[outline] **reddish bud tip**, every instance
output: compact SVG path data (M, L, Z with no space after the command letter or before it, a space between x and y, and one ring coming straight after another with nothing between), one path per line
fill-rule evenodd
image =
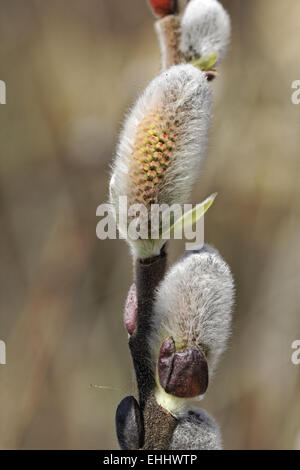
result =
M164 342L161 347L158 362L158 372L160 384L166 392L172 395L183 398L192 398L204 394L208 386L208 367L206 359L201 350L195 346L188 346L182 351L176 353L175 344L173 338L169 337Z
M149 0L152 7L156 15L163 17L167 15L176 13L177 9L177 0Z
M126 329L131 336L134 332L136 328L137 322L138 305L137 298L137 292L135 283L133 283L130 288L127 298L125 308L125 318L124 318Z

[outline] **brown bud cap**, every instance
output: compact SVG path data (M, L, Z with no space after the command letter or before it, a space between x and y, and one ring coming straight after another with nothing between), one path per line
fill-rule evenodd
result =
M168 337L163 343L160 350L158 362L158 370L159 380L161 385L167 393L182 398L192 398L204 394L208 386L208 367L206 359L202 351L194 345L188 346L182 351L176 352L175 343L172 337Z

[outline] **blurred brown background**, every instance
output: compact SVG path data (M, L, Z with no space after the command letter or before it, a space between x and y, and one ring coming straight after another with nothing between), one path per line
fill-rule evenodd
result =
M0 78L7 84L7 105L0 105L0 303L0 338L7 343L7 365L0 367L0 448L117 449L114 426L115 408L124 395L134 393L133 373L122 318L123 305L131 279L131 261L124 241L101 241L96 238L96 207L107 200L109 168L124 113L147 83L159 72L159 52L153 28L153 17L144 0L26 0L2 0L0 4ZM215 190L220 194L206 218L206 241L215 245L232 267L237 287L237 304L231 345L221 364L202 406L209 410L222 426L225 447L235 449L300 448L300 368L291 363L291 343L300 337L300 252L299 248L300 210L300 107L291 103L291 82L299 78L300 4L299 0L228 0L223 2L231 15L233 26L232 46L215 85L215 107L208 156L192 200L198 203ZM173 242L171 250L173 260L183 251L183 243ZM90 389L91 383L110 388Z

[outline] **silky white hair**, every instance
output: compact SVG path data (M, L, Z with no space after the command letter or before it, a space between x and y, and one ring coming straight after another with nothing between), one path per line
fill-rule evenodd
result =
M110 201L118 213L118 201L120 196L127 196L130 204L134 203L132 193L132 183L130 175L133 154L140 123L154 111L160 112L164 121L176 125L176 131L177 135L170 164L166 171L163 182L160 187L157 197L157 204L183 204L188 202L192 185L198 176L200 165L205 153L210 120L212 99L211 90L204 73L192 65L185 64L172 67L158 76L150 83L129 114L125 122L116 153L110 185ZM155 240L129 241L135 255L143 258L157 255L164 242Z
M179 347L194 344L200 347L206 356L211 376L220 355L225 349L231 329L232 310L234 301L234 282L229 267L217 251L208 245L204 245L200 251L188 253L180 260L171 267L158 287L154 305L153 324L153 332L149 339L153 353L153 358L156 365L161 344L168 336L172 336L175 342Z
M230 18L219 1L215 0L191 0L188 4L184 12L181 22L181 32L180 49L187 61L205 56L213 53L217 53L217 62L223 60L226 54L230 39L231 27Z
M212 417L202 409L190 409L185 415L179 418L178 423L174 431L169 448L171 450L222 450L222 442L220 429Z

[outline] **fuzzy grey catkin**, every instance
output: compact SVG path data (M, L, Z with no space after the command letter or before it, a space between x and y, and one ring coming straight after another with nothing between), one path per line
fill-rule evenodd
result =
M234 283L229 267L216 250L206 244L200 251L189 252L169 269L164 279L158 287L154 305L153 322L153 328L149 340L153 355L153 364L157 364L158 356L161 345L168 336L174 339L177 351L183 350L188 346L198 346L206 357L210 376L213 371L220 355L225 350L231 327L232 310L234 299ZM173 398L166 394L158 383L157 399L160 404L175 415L180 414L185 410L187 399Z
M211 90L204 73L191 65L180 65L172 67L155 78L149 85L139 99L127 118L119 142L114 163L110 186L110 201L115 208L118 217L118 202L120 196L127 196L128 206L143 204L149 212L152 204L183 204L188 202L192 185L198 176L200 165L205 153L207 137L211 114ZM164 241L159 240L129 240L135 256L143 258L158 255Z
M196 59L215 53L217 54L217 62L223 60L226 54L230 39L231 27L230 18L219 1L215 0L191 0L188 4L183 15L181 22L181 32L180 49L186 61L190 61Z
M196 252L189 252L171 267L158 288L154 306L153 325L155 333L151 339L152 345L157 350L155 343L161 344L161 340L168 336L172 336L179 347L195 344L201 347L205 353L211 373L215 366L218 358L225 348L230 333L234 292L234 283L229 267L217 251L206 244L202 249Z
M191 409L186 414L179 418L177 426L173 434L169 449L172 450L222 450L222 442L220 430L218 426L211 416L201 409Z

